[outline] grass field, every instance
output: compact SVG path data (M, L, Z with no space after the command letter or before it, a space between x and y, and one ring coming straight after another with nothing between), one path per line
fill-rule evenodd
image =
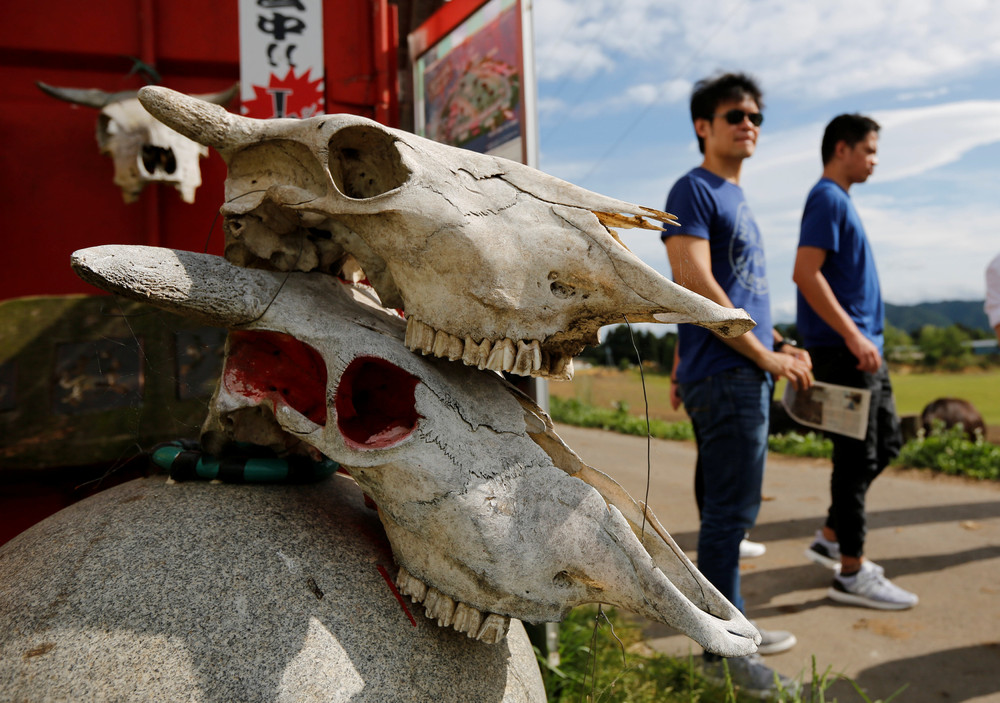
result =
M926 404L939 397L956 397L968 400L979 410L988 426L1000 427L1000 368L987 371L972 371L953 373L921 373L901 371L893 372L892 378L898 411L901 415L919 414ZM606 368L580 369L572 382L550 382L549 387L551 395L566 398L576 398L582 402L601 407L609 407L620 401L627 403L632 414L642 414L644 406L640 375L637 369L622 371ZM646 387L651 417L672 421L686 419L683 410L673 411L669 404L669 379L666 375L646 373ZM779 383L776 393L780 393L784 387Z

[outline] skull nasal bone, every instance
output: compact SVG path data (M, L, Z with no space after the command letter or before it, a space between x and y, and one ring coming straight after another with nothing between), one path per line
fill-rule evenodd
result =
M406 371L383 359L376 357L357 357L345 369L335 394L335 404L338 426L347 445L357 449L383 449L396 445L411 435L416 426L419 416L415 404L415 388L419 379Z
M267 331L238 331L230 331L229 348L223 379L225 387L231 392L256 401L270 400L276 403L280 401L318 425L325 426L327 417L326 396L327 374L325 364L320 354L310 346L286 334Z

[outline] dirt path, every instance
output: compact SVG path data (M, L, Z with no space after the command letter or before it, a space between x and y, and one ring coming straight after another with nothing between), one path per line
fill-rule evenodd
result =
M800 642L789 652L769 657L767 662L780 672L810 680L813 655L821 672L827 666L854 679L872 700L885 699L905 684L908 688L895 700L908 703L973 701L1000 703L1000 486L945 477L929 478L926 472L891 470L877 480L869 493L868 556L883 566L890 577L922 598L912 611L888 612L838 605L824 596L832 573L807 561L802 553L824 517L828 499L829 461L770 456L764 490L765 502L752 538L768 545L766 555L743 563L743 586L749 616L765 628L791 630ZM692 443L653 440L649 504L687 554L695 558L697 519L692 486L695 451ZM560 425L557 430L584 460L610 474L638 499L646 494L646 439ZM679 655L701 651L691 640L656 623L647 624L649 643L658 650ZM842 703L861 700L847 682L841 681L827 692L827 701L837 697Z

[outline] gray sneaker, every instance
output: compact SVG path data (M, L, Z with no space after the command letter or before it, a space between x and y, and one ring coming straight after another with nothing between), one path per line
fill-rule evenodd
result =
M760 699L768 699L777 696L781 691L796 695L801 687L798 682L778 674L762 662L761 657L757 654L733 658L723 658L705 653L703 660L703 673L706 679L721 686L725 686L727 669L735 690L749 696Z
M814 541L805 551L805 556L812 561L816 563L832 569L840 565L840 554L839 545L824 538L821 530L817 530Z
M883 610L901 610L911 608L918 604L919 600L917 596L894 584L884 576L884 569L880 566L867 560L862 563L861 570L855 574L847 577L841 576L838 568L832 584L827 593L828 597L838 602Z
M766 630L758 627L756 623L751 621L761 635L761 639L756 652L761 655L766 655L775 654L787 651L796 645L797 639L795 635L787 631L779 630Z

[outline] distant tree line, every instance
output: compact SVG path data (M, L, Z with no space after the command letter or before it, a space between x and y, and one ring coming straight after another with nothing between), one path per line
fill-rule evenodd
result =
M942 327L927 324L909 333L886 322L885 349L887 358L892 362L917 364L928 368L955 370L975 365L983 366L1000 363L1000 357L995 353L991 355L976 355L972 345L973 341L994 339L993 333L959 324ZM636 349L645 367L657 372L670 373L678 334L671 332L659 335L647 329L632 327L622 324L611 328L600 345L586 348L578 358L594 365L627 368L638 364ZM803 343L794 324L780 324L775 326L784 337Z
M913 363L929 368L940 368L946 370L956 370L972 366L984 366L994 364L999 361L995 348L992 354L983 355L975 353L973 343L982 340L994 340L995 334L978 328L971 328L961 324L955 324L945 327L925 325L909 333L887 324L885 332L885 342L886 354L890 361L902 363Z
M578 358L596 365L624 368L637 365L636 348L644 366L652 366L657 372L670 373L677 336L674 331L659 336L648 330L632 327L631 334L628 325L620 324L610 329L601 344L595 347L587 347Z

